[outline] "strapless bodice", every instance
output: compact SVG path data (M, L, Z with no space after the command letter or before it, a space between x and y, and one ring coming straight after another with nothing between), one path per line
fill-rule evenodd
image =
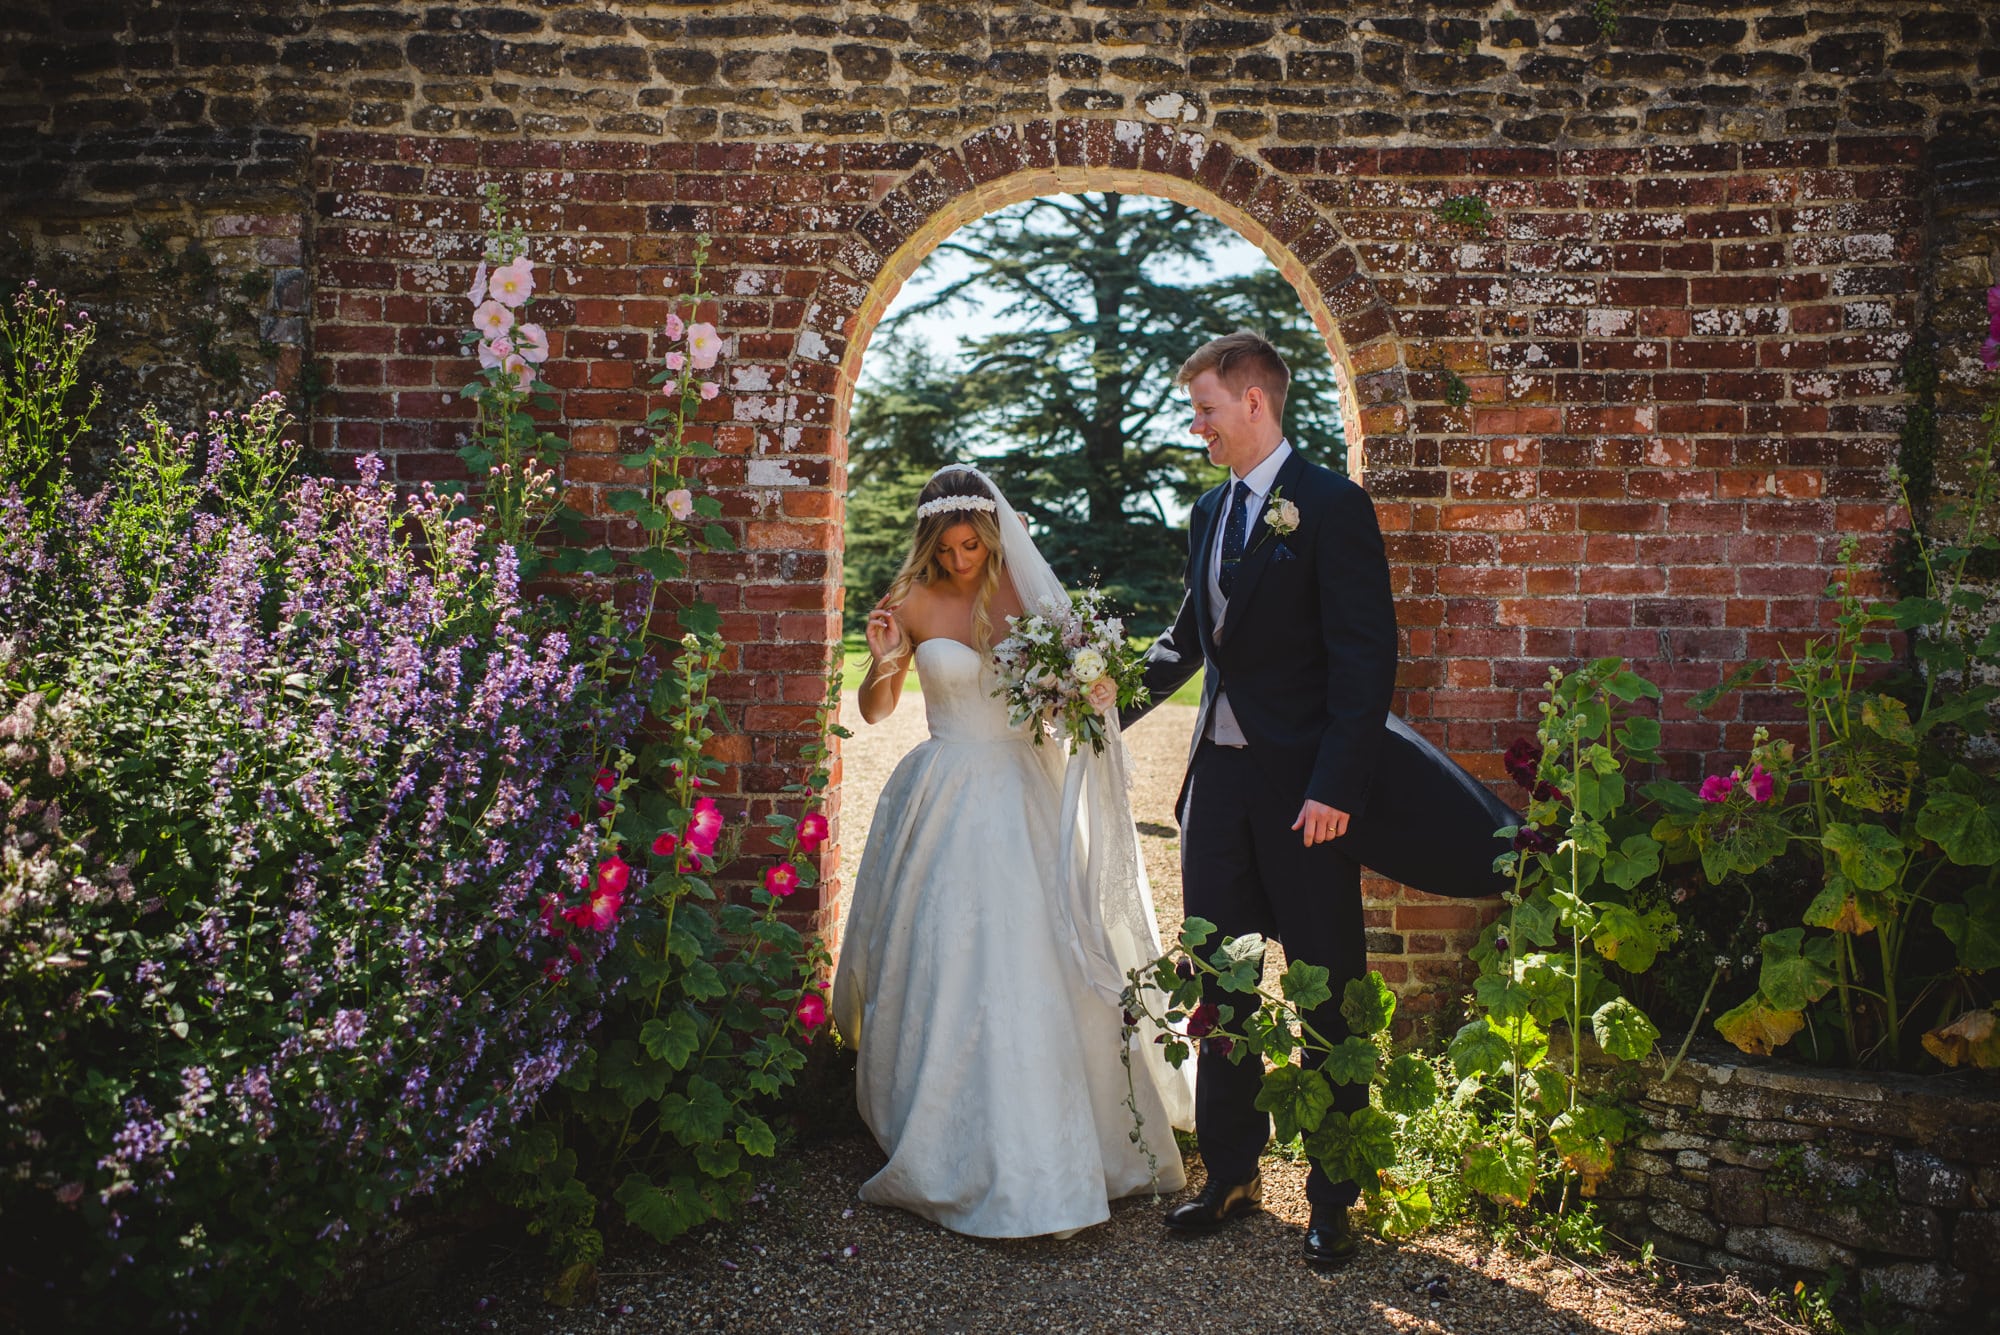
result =
M930 734L934 739L949 742L983 742L1024 740L1029 736L1027 728L1010 728L1004 699L991 693L1000 685L989 660L967 644L951 638L933 638L919 644L914 654Z

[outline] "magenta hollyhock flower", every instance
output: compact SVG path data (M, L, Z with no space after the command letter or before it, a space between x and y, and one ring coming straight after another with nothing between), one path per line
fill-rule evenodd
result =
M1734 776L1710 775L1703 781L1699 794L1702 801L1714 803L1718 803L1726 800L1736 785L1737 780Z
M2000 338L1990 337L1983 343L1980 354L1983 365L1990 370L2000 370Z
M663 335L671 342L678 342L685 331L685 325L681 317L676 313L669 313L663 325Z
M1753 764L1749 774L1743 781L1753 801L1761 803L1770 800L1773 794L1773 777L1759 764Z
M651 845L651 851L655 856L672 857L678 846L678 839L672 831L661 831Z
M822 813L815 811L807 814L799 821L796 832L800 847L807 852L814 852L830 836L830 824L826 816Z
M1987 297L1987 307L1990 321L1995 322L1996 335L2000 335L2000 283L1988 288Z
M564 816L564 823L569 827L573 829L581 828L583 823L583 819L580 813L572 811L568 813Z
M631 868L623 860L614 854L600 862L597 869L597 887L599 891L606 890L622 895L629 882Z
M800 877L797 867L789 862L782 862L767 868L764 877L764 884L767 891L776 897L785 898L797 891L800 881Z
M608 791L616 785L618 776L615 771L607 768L600 768L595 775L594 784L600 791Z
M1206 1036L1212 1032L1219 1020L1219 1011L1214 1003L1202 1000L1187 1017L1187 1036L1198 1038Z
M827 1005L824 996L816 991L807 991L799 998L795 1010L796 1017L803 1028L810 1031L824 1024L827 1019Z
M699 798L695 804L686 835L688 845L703 856L711 855L720 836L724 821L724 817L712 798Z
M585 903L566 910L563 916L570 923L602 933L610 930L615 923L623 902L623 882L622 878L616 886L607 885L602 879ZM572 959L580 959L580 952L573 951Z

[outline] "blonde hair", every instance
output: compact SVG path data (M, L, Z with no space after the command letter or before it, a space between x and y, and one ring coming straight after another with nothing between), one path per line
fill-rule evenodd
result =
M1184 387L1205 371L1213 370L1226 387L1240 398L1251 384L1263 389L1274 416L1281 420L1289 386L1290 372L1282 357L1264 337L1250 330L1240 330L1205 343L1186 359L1176 375L1175 384Z
M987 508L941 509L916 519L910 550L889 588L886 601L892 606L902 603L914 586L927 586L947 577L938 555L945 533L958 525L970 525L989 553L972 608L974 645L983 655L993 644L990 605L1003 573L1004 557L996 510L989 505L995 499L979 475L968 469L948 469L933 476L918 497L918 508L939 499L968 498L990 502Z

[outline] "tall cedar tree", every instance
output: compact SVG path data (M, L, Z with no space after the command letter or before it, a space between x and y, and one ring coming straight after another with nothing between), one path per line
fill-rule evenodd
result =
M1185 397L1171 383L1181 361L1204 341L1237 328L1254 328L1273 341L1295 372L1285 420L1292 445L1328 467L1343 467L1345 446L1328 349L1287 282L1268 265L1246 275L1187 281L1210 267L1211 252L1229 233L1223 224L1186 205L1142 196L1093 194L1032 200L971 223L939 247L966 260L967 273L885 323L887 363L858 391L851 421L847 620L855 630L891 577L910 529L910 504L925 475L945 461L976 461L994 475L1029 521L1057 574L1073 588L1095 581L1129 614L1135 631L1152 630L1170 619L1178 603L1186 529L1169 521L1169 502L1181 509L1221 478L1189 431ZM961 307L977 296L998 301L1003 331L961 341L955 367L897 338L895 324L906 316Z

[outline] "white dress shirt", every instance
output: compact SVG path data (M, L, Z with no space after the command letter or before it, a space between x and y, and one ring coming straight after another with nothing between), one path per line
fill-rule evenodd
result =
M1207 575L1209 596L1218 636L1227 612L1227 601L1220 584L1223 539L1229 522L1230 507L1235 504L1236 482L1243 481L1250 489L1246 522L1246 557L1252 546L1249 537L1256 518L1261 514L1279 473L1293 452L1287 441L1282 439L1275 450L1246 476L1240 479L1232 472L1223 507L1218 512L1215 531L1211 540ZM1218 691L1210 718L1208 737L1218 745L1241 747L1247 743L1225 693Z

